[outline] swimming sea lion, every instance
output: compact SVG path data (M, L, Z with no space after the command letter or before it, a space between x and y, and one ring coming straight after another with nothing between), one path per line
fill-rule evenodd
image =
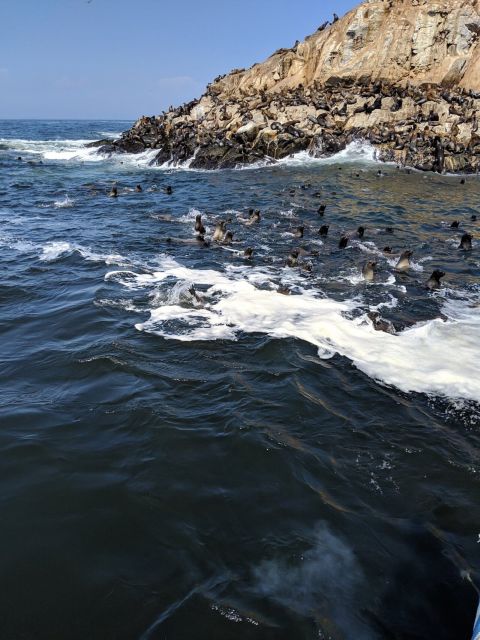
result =
M459 244L459 249L466 250L471 250L472 248L472 235L468 233L464 233L461 239L460 246Z
M459 221L453 221L450 226L450 228L455 228L455 229L459 228L459 223L460 225Z
M380 317L380 313L376 312L370 312L367 314L368 318L372 321L373 326L376 331L382 331L394 335L396 332L394 327L392 323Z
M326 237L328 234L329 229L329 225L322 225L319 230L319 232L318 232L321 237Z
M168 185L162 189L168 195L174 194L173 193L173 188L169 185Z
M118 190L116 186L112 186L112 187L109 193L108 194L109 197L116 198L118 197Z
M203 235L205 232L206 231L201 219L201 214L197 214L199 215L196 215L195 227L195 231Z
M292 250L289 255L287 259L287 266L292 267L292 268L298 266L298 258L299 254L298 250Z
M403 272L408 271L411 265L410 262L410 258L412 257L413 253L412 251L406 250L400 256L400 258L395 267L396 272Z
M438 289L441 285L440 279L444 277L445 276L445 272L438 270L434 270L432 274L426 284L426 288L431 289L429 290Z
M249 247L248 247L244 250L244 254L243 254L245 259L250 259L253 257L253 253L254 253L253 249Z
M203 303L203 299L202 297L198 295L194 286L193 284L189 289L188 291L197 302L202 303Z
M340 239L339 244L339 248L342 249L346 248L348 244L349 239L345 236L342 236Z
M474 214L472 214L470 220L473 221L477 221L477 216Z
M140 193L143 191L142 186L139 184L137 184L135 188L135 192Z
M385 248L384 246L383 252L389 254L393 253L392 252L392 248L390 246L386 246Z
M249 216L249 222L252 223L259 223L261 219L261 212L258 210L254 210Z
M296 230L294 235L295 235L296 238L303 238L304 234L304 226L299 226Z
M189 239L173 237L168 237L164 240L169 244L176 243L174 244L188 245L193 246L193 245L206 247L210 246L209 242L205 239L203 235L198 235L193 239Z
M223 241L224 244L231 244L233 241L233 232L229 231L225 234Z
M318 214L322 216L324 215L326 209L326 205L322 203L318 209Z
M369 281L373 281L373 280L375 276L375 271L377 264L375 261L367 261L363 267L362 272L362 274L365 280Z
M213 236L213 240L217 242L221 242L224 239L226 231L226 223L223 221L221 221L216 224L216 227Z
M357 234L359 238L363 238L364 236L365 231L365 227L361 226L357 228Z
M318 256L319 254L318 250L313 250L309 248L305 247L299 247L295 250L297 251L299 256L303 257L308 256Z

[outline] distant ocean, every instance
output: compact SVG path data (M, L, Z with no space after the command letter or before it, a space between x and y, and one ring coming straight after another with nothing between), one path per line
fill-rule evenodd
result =
M0 634L5 640L298 639L420 640L470 638L478 600L467 574L475 581L480 565L480 179L425 174L376 163L372 149L359 141L335 157L316 161L302 154L276 165L204 173L184 167L150 167L152 155L102 157L85 142L118 135L132 123L104 121L0 121L0 422L1 570ZM235 237L232 245L196 246L194 224L199 213L210 237L218 220L226 220ZM375 330L367 314L373 310L395 326L395 335ZM400 251L413 250L412 269L402 276L394 270ZM432 293L424 286L434 268L445 271L442 288ZM360 273L366 260L377 261L377 278L367 284ZM290 250L303 247L297 268L285 266ZM262 211L260 225L245 225L250 207ZM464 232L473 234L473 251L457 249ZM337 246L342 233L350 237L346 250ZM244 247L254 248L253 260L244 260ZM318 235L322 223L330 226L327 238ZM114 181L120 197L106 197ZM305 226L304 239L294 237L299 226Z

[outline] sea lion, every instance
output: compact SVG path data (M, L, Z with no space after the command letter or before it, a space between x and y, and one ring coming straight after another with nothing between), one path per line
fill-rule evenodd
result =
M221 242L224 238L226 233L226 223L223 221L221 221L216 224L216 227L213 236L213 240L217 242Z
M118 190L116 186L112 186L112 187L109 193L108 192L108 197L117 198L118 196Z
M168 195L174 194L173 193L173 188L169 185L168 185L162 189Z
M361 226L357 228L357 235L359 238L363 238L365 233L365 227Z
M375 276L375 271L377 264L375 261L367 261L363 267L362 272L362 274L365 280L369 281L373 281L373 280Z
M404 272L409 270L411 265L410 260L414 252L407 250L401 254L396 266L395 267L395 271L400 272Z
M392 323L385 319L381 318L379 313L375 311L372 311L367 314L367 316L372 322L373 326L376 331L382 331L390 334L395 335L396 331Z
M295 235L296 238L303 238L304 234L304 226L299 226L296 230L294 235Z
M199 215L196 215L195 227L195 231L201 234L201 235L205 234L205 230L206 231L201 219L201 214L197 214Z
M387 246L383 248L383 252L389 254L393 253L392 252L392 248L389 246Z
M249 220L250 224L259 223L261 219L261 212L258 210L252 211L249 216Z
M201 235L197 235L194 239L189 239L172 237L168 237L164 240L168 243L173 245L173 243L177 244L193 246L193 245L200 246L209 247L210 243Z
M287 259L287 266L292 267L297 267L298 265L298 258L299 254L298 250L292 250L289 255Z
M311 248L305 247L299 247L295 250L297 251L299 256L303 257L308 256L318 256L319 252L316 250L312 250Z
M140 193L143 191L142 186L139 184L137 184L135 188L135 192Z
M445 272L444 272L440 270L434 270L432 274L427 282L425 286L429 289L431 290L438 289L441 285L441 284L440 280L445 276Z
M329 225L322 225L319 230L319 232L318 232L321 237L326 237L328 234L329 229Z
M244 250L244 254L243 254L245 259L250 259L253 257L253 253L254 253L253 249L249 247L248 247Z
M326 206L325 204L321 204L318 209L318 214L321 216L323 216L326 210Z
M461 239L460 246L459 244L459 249L465 250L467 251L472 249L472 235L468 233L464 233Z
M393 234L394 232L394 231L393 227L386 227L385 229L385 233L389 234Z
M450 228L456 229L459 228L459 223L460 225L459 221L456 220L451 223Z
M348 244L349 239L345 236L342 236L340 239L339 244L339 248L342 249L346 248Z
M189 292L195 300L199 303L203 303L203 298L197 294L196 290L193 284L188 290Z
M223 241L224 244L231 244L233 241L233 232L229 231L225 234Z
M477 221L477 216L474 214L472 214L470 220L474 222Z

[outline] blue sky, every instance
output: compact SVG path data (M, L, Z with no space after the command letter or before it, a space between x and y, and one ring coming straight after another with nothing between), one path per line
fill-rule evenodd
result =
M171 105L200 96L209 80L236 67L247 67L266 58L277 48L290 46L312 32L335 12L341 16L357 4L355 0L322 1L314 0L118 0L0 0L0 118L77 118L134 119L143 114L156 114Z

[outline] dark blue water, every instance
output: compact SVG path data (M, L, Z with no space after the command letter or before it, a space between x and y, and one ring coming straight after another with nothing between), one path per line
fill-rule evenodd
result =
M468 639L478 599L467 575L477 582L480 567L479 254L477 213L480 190L478 179L409 173L373 163L363 147L326 162L295 161L274 167L209 173L148 167L148 157L99 158L80 143L118 133L131 123L1 121L0 126L0 424L1 567L0 634L7 640L208 639ZM218 219L229 219L235 244L204 247L191 244L196 213L203 214L209 237ZM381 253L384 247L415 250L412 268L407 275L394 274L395 260ZM396 336L374 331L365 314L374 307L395 326ZM423 287L434 267L446 271L443 288L434 294ZM316 254L301 257L301 268L285 268L288 251L300 245ZM366 259L378 260L375 283L365 284L360 271ZM250 206L263 211L260 226L242 223ZM459 237L467 230L474 235L472 252L458 251ZM341 232L351 234L347 250L337 249ZM316 232L322 222L331 226L323 244ZM242 258L246 245L255 249L253 262ZM305 239L295 239L291 231L304 224ZM187 291L193 283L202 301L198 303ZM106 197L115 180L120 197ZM354 234L360 224L368 228L362 240ZM323 219L316 212L321 201L328 205ZM460 231L449 228L458 219Z

